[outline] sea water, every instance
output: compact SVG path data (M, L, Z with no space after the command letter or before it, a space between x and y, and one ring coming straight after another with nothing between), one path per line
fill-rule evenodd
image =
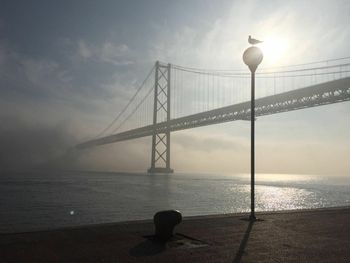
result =
M184 216L236 213L246 212L250 211L250 174L225 175L215 174L197 174L181 173L152 175L139 173L88 172L76 171L29 171L21 172L2 173L0 177L0 233L8 233L49 229L71 226L116 222L132 220L151 219L157 211L167 209L176 209L181 211ZM350 178L327 177L306 175L266 174L256 174L256 211L269 211L303 209L343 206L350 206Z

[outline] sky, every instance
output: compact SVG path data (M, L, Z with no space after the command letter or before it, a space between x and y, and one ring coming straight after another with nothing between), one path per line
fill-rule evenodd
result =
M348 44L350 40L350 2L338 0L332 1L257 1L195 0L163 1L159 0L97 1L50 1L38 0L32 1L0 0L0 169L26 169L32 167L58 167L64 169L85 169L119 171L145 171L150 165L151 137L99 147L77 154L67 154L74 145L96 135L111 121L126 104L157 60L190 67L228 69L245 69L241 55L247 46L247 36L251 35L276 45L265 50L262 68L304 63L349 56ZM349 175L350 138L347 131L350 127L350 103L341 103L332 105L264 117L257 121L256 148L257 172L332 175ZM172 133L172 168L181 172L237 173L249 172L250 128L248 122L234 122Z

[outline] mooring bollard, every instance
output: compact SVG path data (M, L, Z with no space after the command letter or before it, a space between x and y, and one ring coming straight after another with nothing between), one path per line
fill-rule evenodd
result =
M173 231L175 226L179 224L182 220L182 215L179 211L175 210L167 210L163 211L160 211L155 214L153 220L154 218L155 230L155 237L159 240L164 242L169 240L173 235Z

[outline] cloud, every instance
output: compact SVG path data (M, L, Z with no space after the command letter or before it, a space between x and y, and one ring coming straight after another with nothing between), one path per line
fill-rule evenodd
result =
M234 1L230 9L216 18L211 24L202 24L201 27L189 24L181 25L171 31L167 23L154 25L155 36L153 45L149 52L149 56L168 62L181 65L207 68L230 69L245 68L241 55L248 45L247 38L249 34L262 39L274 37L285 40L288 44L285 54L278 59L265 57L262 66L267 67L304 63L306 62L344 56L348 55L345 40L350 37L350 31L345 23L349 23L348 12L350 8L350 4L345 1L334 2L326 1L310 1L306 3L300 1L267 3L259 1ZM317 12L309 12L317 5Z
M24 95L31 99L47 98L67 98L67 92L71 94L72 88L72 83L73 77L67 69L60 64L53 60L45 58L34 58L18 53L4 42L0 42L0 84L2 88L0 92L3 95L10 94L11 98L14 98L19 95Z
M92 57L93 53L93 51L88 47L87 46L85 42L83 41L79 41L78 44L78 53L83 59L87 59Z
M60 59L55 59L47 57L33 57L20 53L4 41L0 41L0 87L1 115L5 116L14 112L20 115L24 113L27 113L33 116L36 114L37 118L51 123L65 119L85 119L90 127L99 126L99 120L107 119L103 123L107 123L110 118L106 113L114 115L123 104L124 100L131 97L139 83L134 74L122 74L119 72L113 72L113 74L104 74L104 67L101 68L97 65L83 65L72 62L69 58L72 54L69 50L71 41L66 40L62 45L67 50ZM92 71L101 71L101 74L91 74ZM127 48L121 47L121 51Z
M134 63L131 53L127 45L123 44L118 45L113 43L110 41L106 41L99 46L95 45L87 44L85 41L81 40L77 42L78 44L77 52L82 59L85 60L91 59L99 62L112 64L116 66L121 66L130 65Z

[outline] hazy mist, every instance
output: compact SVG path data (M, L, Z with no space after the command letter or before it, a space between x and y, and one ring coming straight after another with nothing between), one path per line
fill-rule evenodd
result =
M281 57L273 57L267 53L261 67L268 67L309 62L349 56L348 45L350 38L350 3L346 1L198 1L159 1L87 1L71 1L25 3L16 1L1 1L0 9L0 170L27 169L31 168L124 171L145 171L150 165L151 137L104 146L82 151L73 150L76 144L95 137L122 109L157 60L188 66L204 68L244 68L241 56L247 45L247 37L250 33L262 39L277 36L288 41ZM348 175L350 170L348 159L350 146L348 131L350 127L350 103L342 104L260 118L257 122L257 173L290 173L334 175ZM176 171L226 173L238 173L249 172L249 122L240 121L231 123L172 133L171 167Z

